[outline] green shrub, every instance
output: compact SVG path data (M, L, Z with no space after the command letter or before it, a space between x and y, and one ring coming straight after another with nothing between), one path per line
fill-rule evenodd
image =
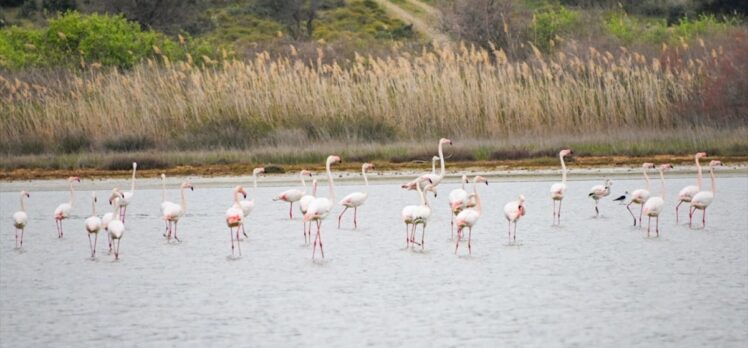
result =
M579 15L575 12L569 10L560 5L557 9L548 9L539 11L535 13L530 29L533 34L533 41L536 46L542 50L548 52L551 48L551 41L558 35L569 32L579 23Z

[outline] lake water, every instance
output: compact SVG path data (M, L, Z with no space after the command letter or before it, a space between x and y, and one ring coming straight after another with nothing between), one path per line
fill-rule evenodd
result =
M100 234L97 259L92 262L82 220L90 214L90 191L78 190L73 217L65 222L65 239L57 240L52 213L57 204L68 200L63 182L28 182L27 210L30 217L23 250L15 250L10 215L18 209L17 183L5 183L0 198L3 222L0 231L0 347L165 345L320 346L598 346L745 347L748 341L748 177L742 174L719 177L716 199L708 211L706 230L675 224L674 197L683 186L694 183L692 178L669 178L667 204L660 222L661 238L645 238L645 230L633 227L625 206L612 202L612 196L644 186L639 177L617 179L610 197L601 201L601 218L594 218L594 205L586 192L602 179L569 182L560 227L551 227L552 204L547 191L556 178L489 178L490 186L479 186L485 212L473 231L473 256L462 245L457 257L450 236L447 196L457 179L442 183L427 232L425 252L406 250L400 212L402 206L419 203L416 193L400 190L393 180L373 183L367 203L359 211L359 230L352 230L352 213L345 218L343 229L335 228L339 206L323 224L325 262L311 261L312 247L303 245L301 220L288 221L286 203L270 201L274 195L290 186L259 188L258 205L246 225L250 238L242 244L243 258L232 259L224 213L231 201L231 183L224 181L205 184L188 193L189 210L178 226L181 243L167 243L162 236L164 224L159 217L160 192L157 180L144 180L151 189L138 189L128 210L127 229L121 244L121 260L115 263L106 252L106 234ZM518 245L508 245L502 206L522 192L527 198L527 215L518 223ZM106 202L111 182L84 183L80 189L98 189L100 214L111 209ZM338 185L338 199L364 186ZM178 191L170 190L170 199L177 200ZM659 184L653 180L653 191L659 192ZM687 221L686 205L681 216Z

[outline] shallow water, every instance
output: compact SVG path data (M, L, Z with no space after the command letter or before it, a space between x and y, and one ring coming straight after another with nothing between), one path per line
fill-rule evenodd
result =
M23 250L14 250L14 237L9 217L18 207L17 193L3 192L0 197L3 221L0 231L0 346L162 345L189 344L276 346L316 345L343 346L448 346L473 344L480 346L696 346L745 347L748 342L748 205L748 176L718 178L718 196L709 210L706 230L675 225L673 196L693 178L668 179L669 200L660 222L661 238L645 238L645 230L632 227L628 212L609 198L644 185L639 178L616 180L611 197L600 202L602 217L594 219L594 202L585 196L591 186L603 181L570 181L563 209L562 227L551 227L551 203L547 192L555 178L533 182L492 180L489 186L479 186L485 211L473 233L473 255L467 257L464 243L456 257L450 237L447 193L458 185L442 183L427 232L425 252L404 250L404 228L399 218L401 207L419 202L416 195L387 182L371 185L369 201L359 210L359 230L352 230L350 213L339 231L334 224L339 208L322 224L326 261L311 262L311 246L304 246L300 219L287 221L287 204L270 200L272 196L288 187L260 187L257 206L248 223L249 240L242 243L243 258L231 259L229 237L222 218L230 202L230 184L223 188L198 187L188 194L188 212L178 226L182 243L168 245L162 236L164 224L159 218L160 190L139 189L129 208L119 263L106 253L106 235L100 234L96 261L88 260L89 247L82 220L90 214L90 191L78 191L73 217L65 222L65 239L57 240L52 212L57 204L67 200L67 191L34 191L50 183L30 183L31 199L26 202L30 219ZM517 246L508 245L502 206L521 192L527 197L527 216L519 222ZM99 190L99 214L110 209L106 202L107 182L94 184ZM362 186L337 186L338 199Z

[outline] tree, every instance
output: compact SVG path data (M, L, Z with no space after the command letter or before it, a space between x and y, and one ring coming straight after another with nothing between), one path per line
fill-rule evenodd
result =
M290 34L294 39L311 38L314 31L314 21L317 17L317 11L322 7L335 7L341 5L341 1L309 0L256 0L255 11L260 14L278 20L286 26ZM303 26L306 30L301 30Z

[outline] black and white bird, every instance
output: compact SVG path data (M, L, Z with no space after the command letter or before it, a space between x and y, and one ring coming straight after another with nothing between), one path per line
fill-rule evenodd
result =
M622 195L613 200L619 202L619 204L625 204L625 202L628 196L629 192L628 191L624 191L626 192Z

